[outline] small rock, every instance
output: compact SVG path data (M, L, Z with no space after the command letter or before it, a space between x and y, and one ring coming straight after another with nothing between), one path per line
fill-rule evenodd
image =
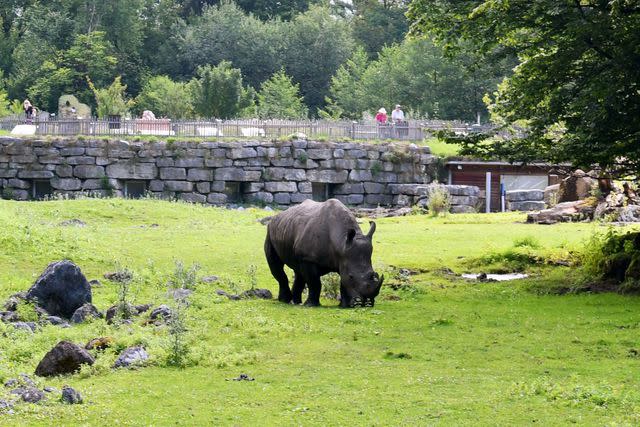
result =
M104 350L112 346L115 340L111 337L98 337L100 338L95 338L91 340L85 345L85 349L90 350L96 349L97 350Z
M255 379L251 377L250 377L246 374L243 373L238 376L238 377L231 379L234 381L254 381Z
M136 305L135 308L137 314L141 314L149 310L152 306L151 304L144 304L140 305Z
M44 392L49 393L53 393L57 391L58 390L53 387L49 386L46 386L43 390Z
M215 291L216 294L222 296L228 296L229 294L225 291L221 289L219 289Z
M46 321L53 325L58 325L69 324L61 318L57 316L48 316L46 319Z
M113 366L115 368L136 366L142 364L150 358L148 354L143 347L137 346L139 347L131 347L124 350L118 357Z
M30 403L37 403L45 398L45 394L37 388L33 387L26 387L20 395L23 401Z
M17 312L14 312L11 311L7 312L3 312L2 317L2 321L5 322L15 322L19 320L19 316Z
M15 322L11 324L17 329L27 331L31 333L34 333L36 329L36 324L33 322Z
M16 311L21 300L18 298L14 296L12 296L6 301L4 305L4 309L11 312Z
M0 399L0 413L12 413L12 411L11 411L13 407L12 403L6 400L4 400Z
M53 376L72 373L80 369L82 364L94 365L95 359L85 350L73 343L66 341L60 341L42 359L35 370L35 374L39 376Z
M102 283L98 280L96 279L92 279L94 280L89 281L89 285L90 284L92 288L97 287L102 287Z
M215 275L211 275L213 276L207 276L202 278L201 281L205 283L210 283L217 282L219 279L219 277Z
M112 323L113 319L121 312L119 305L114 305L107 309L105 318L106 316L107 323ZM138 314L136 308L133 305L127 303L125 311L130 315ZM125 312L123 318L128 318Z
M193 294L193 290L181 288L179 289L175 289L169 292L170 296L172 296L174 300L185 300L190 296Z
M154 320L159 318L160 317L166 319L171 317L171 310L168 306L163 304L158 307L152 311L150 315L150 319Z
M70 320L73 323L82 323L90 319L100 318L103 316L94 305L90 303L87 303L78 308L73 314Z
M74 389L68 386L64 386L62 391L62 395L61 399L64 403L71 404L79 404L83 402L82 395Z
M268 299L272 299L273 297L272 292L267 289L263 289L259 288L257 289L253 289L244 291L241 295L242 298L249 298Z
M18 380L14 378L9 378L4 384L5 387L7 388L11 388L16 387L19 385L19 381Z
M68 226L85 227L86 223L79 219L75 218L74 219L66 220L59 223L59 226Z
M119 271L106 273L104 274L104 278L113 282L120 283L128 282L132 280L133 277L131 272L127 270L123 270Z
M23 373L19 374L20 379L23 384L30 387L36 387L36 383L26 374Z

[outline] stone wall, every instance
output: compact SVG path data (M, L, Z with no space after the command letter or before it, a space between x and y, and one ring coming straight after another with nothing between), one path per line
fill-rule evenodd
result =
M282 142L221 142L217 141L195 142L153 142L73 138L52 140L42 139L22 139L3 137L0 141L0 184L4 196L22 200L37 198L47 194L136 196L141 191L154 196L210 204L241 203L261 203L285 206L309 199L338 198L348 205L365 207L398 205L403 203L403 184L423 185L431 181L436 172L436 160L427 147L387 144L332 143L301 140ZM410 186L405 188L410 193L416 191Z
M528 211L541 210L545 208L544 191L534 189L532 190L515 190L506 192L507 209L511 211Z

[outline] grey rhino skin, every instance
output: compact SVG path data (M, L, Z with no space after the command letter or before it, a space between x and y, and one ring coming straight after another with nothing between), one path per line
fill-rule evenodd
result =
M339 200L331 199L324 202L306 201L274 216L268 224L264 248L266 257L272 274L279 283L279 300L286 303L300 304L304 287L308 286L308 298L304 305L315 306L320 305L321 282L320 277L331 272L339 273L341 280L341 307L372 306L384 279L374 272L371 264L372 246L372 237L376 227L374 222L370 222L371 227L367 235L363 235L352 213ZM284 269L285 264L295 271L293 287L289 288L288 279Z

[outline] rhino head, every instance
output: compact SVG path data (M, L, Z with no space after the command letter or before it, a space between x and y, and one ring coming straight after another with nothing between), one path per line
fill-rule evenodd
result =
M358 235L354 229L349 229L346 238L344 254L340 264L341 290L341 307L373 306L375 297L378 295L384 280L384 276L381 276L372 269L371 258L373 249L372 244L372 237L376 228L376 222L370 221L370 229L367 235Z

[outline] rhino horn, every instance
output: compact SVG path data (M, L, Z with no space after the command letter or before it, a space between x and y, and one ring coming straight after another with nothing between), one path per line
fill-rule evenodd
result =
M370 228L367 235L368 238L371 239L376 229L376 224L374 221L370 221Z

